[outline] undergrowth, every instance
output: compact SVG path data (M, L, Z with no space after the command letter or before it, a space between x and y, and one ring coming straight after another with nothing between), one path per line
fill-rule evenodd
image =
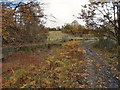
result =
M32 64L27 68L26 69L22 68L23 69L18 69L18 70L11 74L9 78L7 76L5 84L4 82L3 84L3 88L33 88L37 87L38 88L42 87L49 88L59 87L60 88L72 88L76 87L79 88L83 88L88 87L89 83L87 79L86 78L85 74L84 74L86 69L85 66L86 64L84 56L85 50L81 48L80 47L78 42L76 41L71 41L62 45L62 48L57 50L55 54L45 58L45 59L42 65L40 66L35 66ZM3 76L5 77L4 74Z

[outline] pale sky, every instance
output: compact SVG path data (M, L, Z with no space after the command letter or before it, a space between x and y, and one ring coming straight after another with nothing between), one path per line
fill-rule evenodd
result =
M45 25L48 27L55 27L64 25L66 23L70 23L74 20L76 20L82 25L86 24L82 21L83 20L78 19L72 15L78 16L78 13L80 13L82 7L80 6L86 4L87 4L89 0L43 0L41 1L47 5L44 5L44 14L48 15L52 15L51 14L55 17L57 18L55 19L51 17L47 17L50 19L45 21L47 21L47 23ZM48 20L53 20L57 22L52 22ZM42 0L38 0L40 1Z

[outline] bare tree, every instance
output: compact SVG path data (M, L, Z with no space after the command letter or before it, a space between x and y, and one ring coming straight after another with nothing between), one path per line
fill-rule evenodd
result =
M105 35L106 31L107 33L107 34L112 33L113 36L117 42L118 46L118 56L119 68L120 66L120 6L119 8L118 3L115 4L117 4L115 7L114 3L98 2L92 2L92 3L85 5L84 4L82 11L81 9L81 13L78 14L81 15L77 18L83 19L86 23L86 26L92 28L93 30L97 28L97 29L103 27L105 31L101 33L103 34L101 35ZM110 26L114 27L113 30L109 29L111 28L107 29L106 30L107 25L108 27Z

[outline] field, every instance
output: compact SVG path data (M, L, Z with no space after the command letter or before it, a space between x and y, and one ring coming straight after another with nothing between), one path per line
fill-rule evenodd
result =
M63 41L61 40L66 40L72 38L72 36L61 32L62 31L49 31L49 34L47 39L48 43L59 43Z
M85 44L89 42L93 41L97 38L87 35L82 36L84 37L77 37L79 36L75 37L75 36L64 33L63 33L60 31L49 31L49 34L47 39L47 43L62 43L70 40L71 39L75 40L77 38L79 43ZM86 40L88 41L85 41Z

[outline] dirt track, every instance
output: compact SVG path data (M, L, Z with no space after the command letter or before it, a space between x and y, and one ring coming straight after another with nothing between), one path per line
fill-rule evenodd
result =
M89 75L90 79L93 84L93 88L99 87L104 88L119 88L119 83L118 79L115 78L119 75L116 75L111 69L111 68L106 65L102 59L99 58L101 57L99 57L88 49L88 45L92 44L93 43L95 42L92 42L90 43L86 45L85 44L85 48L88 56L89 55L94 59L92 60L87 59L87 60L90 64L91 65L87 68L90 69L87 71L91 72Z

